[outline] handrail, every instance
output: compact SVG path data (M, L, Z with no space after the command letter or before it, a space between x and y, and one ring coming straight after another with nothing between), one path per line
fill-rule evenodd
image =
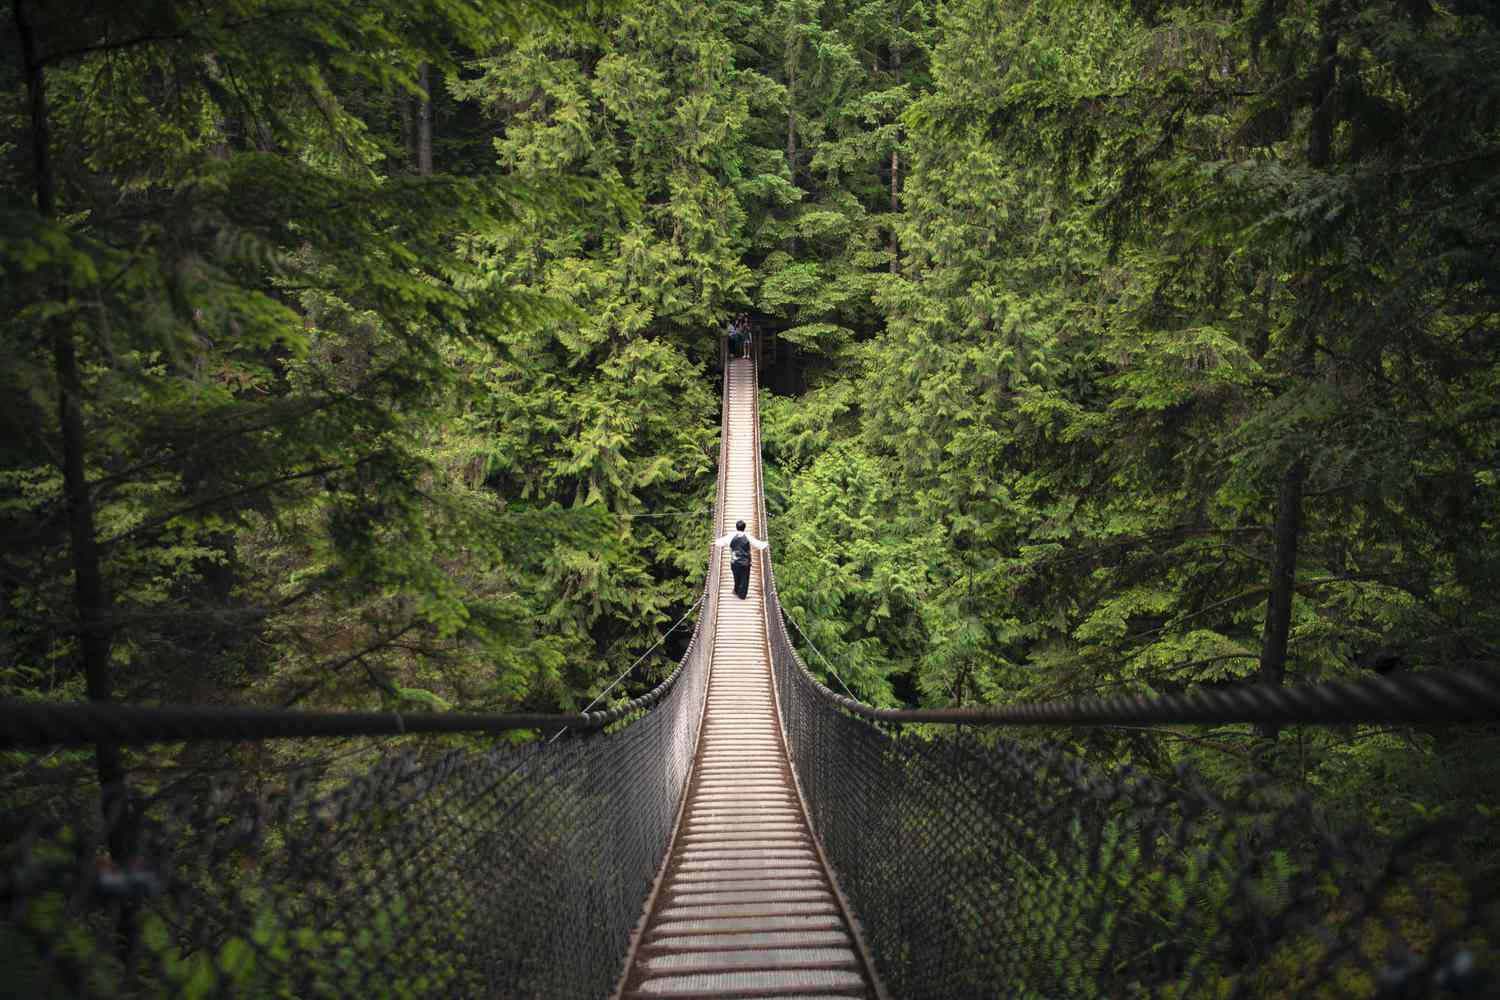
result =
M491 735L529 729L569 731L576 735L592 734L654 706L673 689L700 640L706 615L700 614L687 648L671 673L654 688L628 702L606 710L578 713L348 712L213 706L149 706L124 703L67 703L0 701L0 750L44 746L77 746L106 741L122 744L147 744L186 741L245 742L265 739L472 733ZM717 579L719 551L710 544L709 564L693 607L716 605L711 586ZM722 393L719 476L726 464L727 393ZM716 536L722 518L722 484L716 490L712 529ZM727 367L721 338L721 361L727 386Z
M787 714L774 664L777 646L776 637L786 638L771 573L770 549L766 549L756 562L761 576L761 619L767 654L772 660L771 681L777 721L782 730L784 744L793 763L790 773L802 811L815 831L817 826L806 787L792 754L792 743L786 730ZM877 1000L889 1000L891 995L882 976L867 932L850 900L849 893L837 866L831 862L821 837L814 836L813 845L822 868L826 872L835 901L849 930L866 977ZM754 363L754 391L751 403L754 464L754 483L758 506L760 537L770 542L769 520L765 500L759 395L762 356L757 353Z
M823 700L863 719L886 724L943 724L977 726L1072 726L1254 723L1267 724L1337 724L1357 722L1403 722L1407 723L1500 721L1500 674L1492 670L1458 670L1284 687L1250 685L1202 690L1150 698L1130 697L923 709L884 709L832 691L809 670L787 631L775 583L774 562L768 551L762 561L769 625L780 632L803 679L811 684ZM764 492L757 463L757 482L763 538L770 539ZM755 427L757 449L761 443L758 405Z
M1500 677L1491 671L1459 670L1285 687L1249 685L1154 697L1129 697L929 709L885 709L836 693L817 679L797 654L795 663L824 700L859 717L886 724L946 724L980 726L1073 726L1256 723L1286 724L1407 723L1451 723L1500 721ZM775 595L777 614L784 614Z
M0 701L0 750L42 746L75 746L107 741L125 745L186 741L245 742L265 739L472 733L491 734L531 729L569 731L577 735L594 733L653 707L675 687L698 642L704 616L700 615L689 644L671 673L653 689L627 702L608 709L580 713L342 712L210 706L146 706L123 703L64 703ZM710 578L706 574L693 608L705 603Z
M105 740L121 744L144 744L183 741L243 742L268 739L399 735L425 733L471 733L490 734L529 729L565 730L589 734L656 704L674 687L683 669L680 663L669 677L651 691L613 709L577 714L426 712L327 712L223 707L173 706L143 706L117 703L57 704L38 702L7 702L0 705L0 751L33 746L78 746Z
M833 691L812 673L790 639L775 584L773 560L765 559L767 617L781 633L802 678L828 703L869 721L887 724L941 724L1001 727L1257 723L1268 724L1425 723L1500 722L1500 675L1492 670L1456 670L1282 687L1251 685L1210 689L1153 697L1127 697L925 709L880 708ZM762 520L766 519L764 497L762 493Z

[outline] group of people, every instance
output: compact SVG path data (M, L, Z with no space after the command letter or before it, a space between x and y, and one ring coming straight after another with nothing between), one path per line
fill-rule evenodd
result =
M752 330L748 315L742 313L731 320L726 333L730 357L748 359L751 355Z

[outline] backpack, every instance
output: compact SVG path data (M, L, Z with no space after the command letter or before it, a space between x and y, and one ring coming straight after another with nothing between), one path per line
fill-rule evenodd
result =
M751 560L750 554L751 546L748 537L742 532L732 537L729 542L729 547L731 551L731 563L738 565L749 565Z

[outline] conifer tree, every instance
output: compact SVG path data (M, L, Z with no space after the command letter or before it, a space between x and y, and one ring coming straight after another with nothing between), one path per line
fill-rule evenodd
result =
M498 177L389 175L386 144L343 98L384 91L415 92L421 65L456 71L458 51L485 51L522 27L515 11L435 4L414 24L400 5L309 4L291 12L253 1L212 8L170 3L118 8L19 1L8 16L12 92L28 113L6 119L8 166L3 182L7 428L4 470L7 694L209 701L254 689L276 701L432 700L411 651L496 647L524 619L488 581L509 538L499 506L466 486L431 447L431 430L462 399L453 351L497 347L503 332L538 319L538 307L474 265L455 236L511 226L520 208L564 214L605 192L602 184L559 178L520 184ZM502 685L476 681L471 653L467 678L441 689L491 699ZM526 19L558 23L560 8L539 6Z

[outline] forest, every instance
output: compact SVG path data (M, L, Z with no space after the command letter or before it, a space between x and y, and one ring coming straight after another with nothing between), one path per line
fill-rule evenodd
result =
M1483 0L695 0L546 2L275 0L15 0L4 15L0 141L0 699L353 709L576 711L663 639L607 704L647 691L683 651L712 533L721 336L730 317L747 312L761 344L766 482L778 585L812 668L877 706L952 706L1309 682L1493 665L1500 638L1500 11ZM1226 782L1259 768L1393 830L1457 801L1500 802L1495 728L1226 726L1072 733L1085 754L1162 770L1185 761ZM273 746L114 752L101 777L232 752L250 767L297 751Z

